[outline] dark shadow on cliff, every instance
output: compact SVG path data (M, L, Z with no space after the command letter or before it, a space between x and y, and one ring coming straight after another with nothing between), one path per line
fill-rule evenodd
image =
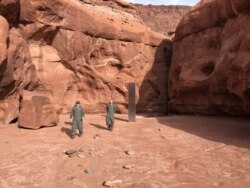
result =
M90 125L95 127L99 129L107 130L109 129L98 124L90 123Z
M202 138L216 142L223 143L226 145L232 145L245 148L250 148L250 118L238 117L214 116L199 116L177 115L172 115L168 116L162 117L157 117L158 122L169 127L183 131L190 134L198 136Z
M9 122L10 126L12 124L13 125L14 123L14 125L18 123L18 117L15 118Z
M154 61L152 67L149 72L145 75L144 79L139 89L139 99L136 107L138 113L156 113L167 114L168 110L168 104L167 106L168 98L168 74L171 61L172 53L172 41L168 40L163 40L158 47L155 47Z

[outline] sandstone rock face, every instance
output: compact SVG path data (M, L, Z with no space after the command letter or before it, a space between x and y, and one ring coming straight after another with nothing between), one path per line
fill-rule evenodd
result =
M250 115L250 57L249 53L250 45L250 5L248 0L204 0L191 10L182 20L177 29L175 38L171 68L169 78L169 90L170 108L174 111L181 113L216 114L224 113L234 115Z
M20 0L0 0L0 15L1 15L6 18L11 25L13 24L14 25L18 23L19 16L20 10L20 3L19 5Z
M44 25L56 27L61 28L66 30L70 30L77 31L92 37L108 39L109 40L115 40L136 42L146 44L153 46L158 46L164 38L164 36L150 30L150 29L138 22L134 16L118 10L114 11L109 7L89 5L77 0L56 0L52 2L49 0L38 1L34 0L21 0L21 13L20 20L27 22L38 22Z
M1 35L0 42L0 47L1 49L0 54L0 65L4 64L6 62L7 58L7 42L9 31L9 27L8 23L4 17L0 16L0 26L1 24L0 33L0 37Z
M0 17L0 50L0 81L1 79L0 86L0 93L4 93L8 88L5 87L9 85L8 78L9 77L10 77L6 71L8 65L7 61L8 55L8 48L7 44L9 33L9 25L5 18L1 16ZM0 97L0 116L2 121L6 123L10 122L10 121L18 116L17 108L18 106L18 100L17 102L15 96L14 96L5 100L3 97ZM13 110L12 108L13 105Z
M160 5L162 6L144 5L136 4L137 9L140 16L146 25L152 29L153 30L169 36L173 37L177 26L182 18L191 8L190 6L166 6Z
M21 127L33 129L37 129L41 127L53 126L57 124L59 121L58 115L55 110L54 106L49 99L49 98L43 95L38 94L35 92L27 92L27 91L23 93L23 100L21 106L20 115L18 119L18 126Z
M118 112L127 112L128 83L135 82L137 86L138 101L138 111L146 111L165 112L167 101L167 81L166 77L171 56L171 41L165 36L156 32L145 26L139 17L134 6L120 0L106 1L70 0L20 0L20 13L17 26L11 27L7 39L2 36L0 42L6 50L5 54L1 55L1 62L5 62L5 66L0 65L3 75L0 79L0 95L1 99L0 108L0 120L8 123L19 116L19 126L36 129L41 126L49 126L57 122L55 113L65 113L69 112L76 100L80 100L87 113L104 112L106 104L112 97L118 107ZM25 118L25 114L32 114L36 117L33 121L29 115ZM43 111L49 105L50 113ZM5 27L1 27L1 32L6 32Z
M0 66L0 70L1 74L0 79L0 121L5 123L9 123L15 119L19 116L20 99L23 90L32 90L36 87L38 87L38 82L36 76L35 67L30 60L30 56L27 42L23 40L18 31L14 28L10 30L7 40L4 41L7 47L7 57Z

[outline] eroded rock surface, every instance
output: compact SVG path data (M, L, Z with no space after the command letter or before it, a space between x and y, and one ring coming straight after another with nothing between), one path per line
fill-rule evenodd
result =
M175 30L183 16L192 8L189 6L167 6L159 5L161 6L151 5L144 5L136 4L137 9L140 16L145 24L148 26L153 30L166 35L169 36L174 37Z
M135 6L119 0L99 1L75 0L20 0L15 2L20 7L16 26L12 27L14 21L9 21L10 29L8 34L8 26L1 27L1 32L5 33L0 42L5 51L1 51L1 62L0 69L3 75L0 79L1 100L0 109L0 120L8 123L19 117L19 123L20 127L34 128L51 125L50 120L56 119L54 111L59 114L68 112L76 100L80 100L87 113L104 112L106 104L112 97L118 107L118 112L123 113L127 111L128 83L135 82L137 86L138 101L138 111L144 111L165 112L167 101L167 74L171 56L171 40L165 36L152 30L143 24ZM25 119L25 113L30 111L25 107L37 104L32 99L25 100L27 91L30 97L39 93L39 97L44 97L53 108L53 113L47 113L49 120L42 120L43 116L37 115L38 111L34 112L33 117L40 117L32 122ZM5 4L0 4L1 10L5 9ZM39 108L44 109L44 104L40 104Z
M0 15L1 15L6 18L11 25L15 25L18 24L20 11L20 0L0 0Z
M172 61L169 79L169 88L170 108L174 111L181 113L218 114L224 113L234 115L250 115L250 57L249 53L250 45L250 4L248 0L204 0L191 10L182 20L177 28L174 45Z
M18 119L18 126L21 127L33 129L37 129L41 127L45 127L52 126L56 125L59 121L59 119L53 104L48 97L45 96L35 92L27 92L27 91L23 93L23 99L20 112L20 115Z

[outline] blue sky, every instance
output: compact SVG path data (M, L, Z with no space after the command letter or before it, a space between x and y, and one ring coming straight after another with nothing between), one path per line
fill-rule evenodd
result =
M126 0L133 3L148 4L161 5L165 4L163 5L188 5L192 6L196 4L199 0Z

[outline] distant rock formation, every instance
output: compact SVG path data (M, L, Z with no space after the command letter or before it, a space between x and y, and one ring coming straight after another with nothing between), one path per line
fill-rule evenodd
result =
M171 67L169 78L169 90L170 108L174 111L180 113L213 114L250 115L250 55L249 51L250 47L250 0L203 0L186 15L184 17L177 28L175 37Z
M136 4L137 9L140 16L145 24L153 30L166 35L169 36L174 37L175 31L177 26L182 18L191 8L190 6L176 6L174 5L170 6L158 5L160 6L154 5L144 5Z

